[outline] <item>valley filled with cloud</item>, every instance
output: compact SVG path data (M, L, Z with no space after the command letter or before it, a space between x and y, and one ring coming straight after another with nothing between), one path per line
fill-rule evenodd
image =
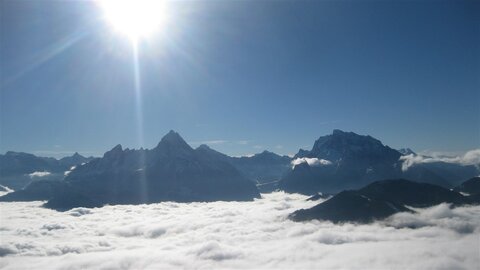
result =
M307 196L277 192L273 192L251 202L178 203L168 202L145 205L118 205L99 208L76 208L66 212L58 212L40 207L44 202L1 202L0 243L0 269L140 269L178 268L199 269L224 268L234 269L245 268L296 269L327 268L385 269L394 267L400 269L476 269L480 263L480 206L459 207L451 208L447 203L424 209L415 209L417 213L400 213L373 224L336 224L321 221L293 222L286 217L294 211L316 205L320 201L307 201Z

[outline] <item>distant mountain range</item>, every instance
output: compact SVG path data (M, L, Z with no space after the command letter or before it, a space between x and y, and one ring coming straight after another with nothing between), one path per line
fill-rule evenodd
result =
M281 156L269 151L264 151L255 155L246 157L231 157L214 150L206 145L200 145L197 149L198 151L207 153L211 155L215 156L219 159L229 163L237 169L244 175L256 183L258 188L262 191L271 191L277 187L276 184L283 176L286 173L291 169L291 158L287 156ZM274 183L276 185L271 185L270 183Z
M98 206L106 204L134 204L167 201L189 202L196 201L236 200L240 201L251 200L260 196L255 184L229 163L212 151L205 151L204 147L196 149L191 148L178 133L171 131L163 137L156 147L150 150L138 150L122 149L122 145L117 145L111 150L105 153L103 157L94 159L87 163L76 168L67 175L60 186L55 182L49 182L50 188L41 187L45 190L43 199L50 201L45 205L59 210L64 210L74 207L81 207ZM2 200L18 200L17 194L27 194L19 197L26 201L30 193L35 195L35 199L39 198L38 193L30 190L38 189L32 184L22 190L8 194L0 198Z
M416 155L412 150L404 148L401 152L384 145L378 140L370 136L364 136L351 132L344 132L340 130L334 130L332 134L320 137L314 144L313 148L309 151L300 149L293 159L294 167L284 176L279 184L279 188L286 191L307 194L315 194L319 192L330 192L334 193L348 189L355 189L379 180L388 179L402 178L439 185L445 187L452 187L469 178L479 175L479 167L442 162L420 163L405 168L404 161L400 158L406 155Z
M70 170L74 166L88 162L94 158L92 157L85 157L75 152L72 156L62 158L58 160L50 157L40 157L26 153L9 151L4 155L0 155L0 185L7 186L15 190L23 188L33 180L40 179L60 180L64 178L65 172Z
M344 190L357 189L379 180L403 178L419 182L424 182L450 188L465 180L480 174L478 167L438 161L425 163L417 162L405 166L406 159L423 158L410 149L394 150L373 137L338 130L334 130L332 134L320 137L314 144L311 150L301 150L292 158L266 151L249 157L231 157L214 150L206 145L202 145L195 149L191 148L178 133L171 131L163 137L155 148L134 150L117 145L100 158L86 158L76 153L72 156L61 159L45 158L24 153L8 152L4 155L0 155L0 185L9 187L17 191L1 197L0 201L31 200L49 200L47 206L57 209L66 209L79 206L97 206L105 204L131 204L155 202L171 200L180 202L226 200L250 200L259 196L259 191L268 192L276 189L313 195L321 192L334 194ZM353 195L349 193L343 196Z
M480 182L480 178L476 177L465 182L455 189L466 190L471 191L471 195L465 196L456 191L443 188L439 186L426 183L418 183L402 179L378 181L368 185L366 187L356 190L343 191L329 199L309 209L298 210L291 214L290 218L295 221L303 221L315 219L332 221L333 222L351 222L366 223L382 219L399 212L414 212L409 207L427 207L436 205L442 203L449 203L455 206L480 203L480 192L479 188Z

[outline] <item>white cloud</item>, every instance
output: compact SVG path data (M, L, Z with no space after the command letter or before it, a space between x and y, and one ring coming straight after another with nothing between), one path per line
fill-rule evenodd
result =
M0 203L0 209L2 213L0 252L0 268L5 269L223 269L243 269L247 268L264 269L393 269L476 269L480 263L478 236L480 232L480 206L450 208L445 204L426 209L420 209L418 214L401 213L381 222L365 225L344 224L336 225L329 222L316 221L297 223L286 219L287 215L297 209L311 207L318 202L306 201L306 196L278 192L264 195L262 199L246 202L182 203L167 202L147 205L121 205L90 209L79 208L64 212L57 212L39 207L41 202Z
M43 177L48 176L52 173L45 171L35 171L35 172L28 174L31 178L38 177Z
M14 191L15 190L13 190L6 186L0 185L0 196L1 196L5 195ZM1 254L1 250L0 252Z
M252 157L256 155L253 153L246 153L248 154L237 155L231 156L234 157L238 158L245 157Z
M442 162L458 164L463 165L480 165L480 149L476 149L469 151L462 155L454 157L448 157L441 155L426 156L418 155L413 155L413 154L399 157L402 162L403 160L402 166L402 170L406 171L412 166L418 164L427 163Z
M64 172L65 177L66 176L72 172L70 171L73 171L76 167L77 166L72 166L70 169L70 170ZM84 163L80 164L82 165L86 164Z
M297 165L304 163L306 163L310 166L322 166L331 165L332 163L331 161L323 159L313 158L298 158L292 161L291 160L292 168L293 168Z

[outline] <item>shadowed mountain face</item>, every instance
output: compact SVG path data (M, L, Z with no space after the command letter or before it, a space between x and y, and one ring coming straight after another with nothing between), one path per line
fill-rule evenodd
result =
M59 163L65 166L70 166L70 167L86 163L93 159L93 157L85 157L81 155L77 152L76 152L71 156L65 157L59 160Z
M454 205L473 204L478 202L477 200L464 196L457 192L449 190L439 186L425 183L419 183L400 179L398 180L387 180L375 182L359 190L344 191L336 195L330 199L311 208L299 210L291 214L290 218L296 221L302 221L315 219L328 220L334 222L355 222L364 223L385 218L395 213L411 211L404 206L423 207L427 207L436 205L442 203L450 203Z
M306 194L314 194L319 191L322 192L337 192L341 190L348 189L357 188L374 181L389 178L400 177L402 173L399 161L401 154L395 150L383 145L380 141L368 136L364 136L358 135L352 132L345 132L335 129L331 135L321 137L315 142L311 151L300 151L295 157L296 159L305 158L315 159L328 161L328 163L314 165L304 162L295 166L282 180L280 186L285 190L291 192L298 192Z
M56 180L43 180L39 181L34 181L29 184L23 189L18 190L0 197L0 201L27 201L44 200L48 200L52 198L56 194L64 192L66 188L65 182Z
M290 166L291 158L287 156L281 156L272 152L266 151L247 157L231 157L214 150L206 145L201 145L195 150L197 151L207 153L212 156L216 156L220 160L230 163L232 165L248 178L256 183L261 184L280 180L284 173L290 170Z
M403 155L416 155L416 153L412 150L409 148L402 148L397 151L399 152Z
M248 177L255 180L258 183L265 183L280 180L284 173L286 173L290 168L291 157L285 156L281 156L274 153L267 151L263 152L250 157L233 157L231 163Z
M471 195L480 195L480 177L474 177L464 182L458 186L454 188L455 191L460 192Z
M93 159L92 157L86 158L77 153L69 157L66 157L59 160L53 158L39 157L32 154L9 151L4 155L0 155L0 184L16 190L21 189L37 178L40 178L50 180L60 180L64 178L66 171L70 170L71 167L85 163ZM35 172L43 173L44 176L40 177L36 176Z
M229 163L241 172L245 176L255 183L260 192L265 193L271 192L278 188L278 184L283 175L291 169L291 158L287 156L281 156L271 152L267 151L247 157L231 157L214 150L206 145L201 145L195 150L204 153L216 158L217 159Z
M54 194L45 206L63 210L73 207L86 207L107 204L132 204L168 201L189 202L196 201L239 200L237 201L251 200L260 196L254 184L246 178L230 164L219 159L214 155L192 149L176 132L170 131L153 150L123 150L120 145L105 153L103 157L95 159L86 164L79 166L65 178L65 188L58 194Z
M441 162L413 162L405 169L405 158L422 158L409 149L400 152L382 144L378 139L349 132L334 130L332 134L318 138L310 151L300 150L294 159L265 151L250 157L231 157L216 151L203 144L194 150L176 133L172 131L163 138L156 147L150 150L124 150L120 144L104 154L102 158L92 159L83 157L76 152L73 156L59 159L37 157L31 154L10 152L0 156L0 184L19 190L26 186L24 191L10 195L1 199L18 198L28 201L30 194L38 194L33 189L40 186L28 184L34 180L63 180L72 166L77 166L66 177L62 190L72 193L70 197L84 198L87 205L94 205L108 203L132 203L153 202L169 200L183 201L240 200L250 199L258 196L258 189L265 193L279 188L286 191L313 195L319 193L336 193L343 190L355 189L373 182L385 179L403 178L450 187L455 183L479 174L478 167ZM61 200L57 198L56 205L68 200L69 195ZM52 198L47 191L42 198ZM256 183L258 188L253 187L251 182ZM55 185L47 181L46 185Z
M366 197L354 191L342 191L327 201L309 209L304 209L296 211L290 215L290 218L295 221L305 221L315 219L332 221L333 222L352 222L367 223L377 219L385 218L395 213L409 211L407 208L399 204Z
M440 185L446 187L452 187L455 181L468 178L478 174L478 170L473 166L463 166L455 164L448 164L448 166L435 166L435 164L417 164L406 169L402 169L402 153L383 144L378 140L369 136L364 136L349 132L334 130L332 134L318 138L311 151L300 150L294 158L294 168L284 175L279 185L281 189L290 192L297 192L310 195L319 192L337 192L347 189L355 189L370 183L384 179L403 178ZM414 155L413 151L409 149L403 152Z

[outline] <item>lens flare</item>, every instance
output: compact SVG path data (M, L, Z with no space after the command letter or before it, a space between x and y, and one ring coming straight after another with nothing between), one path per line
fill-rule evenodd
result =
M159 30L165 22L167 18L166 5L166 1L158 0L99 0L100 7L103 9L105 15L105 19L112 25L115 30L128 36L133 39L144 38Z

